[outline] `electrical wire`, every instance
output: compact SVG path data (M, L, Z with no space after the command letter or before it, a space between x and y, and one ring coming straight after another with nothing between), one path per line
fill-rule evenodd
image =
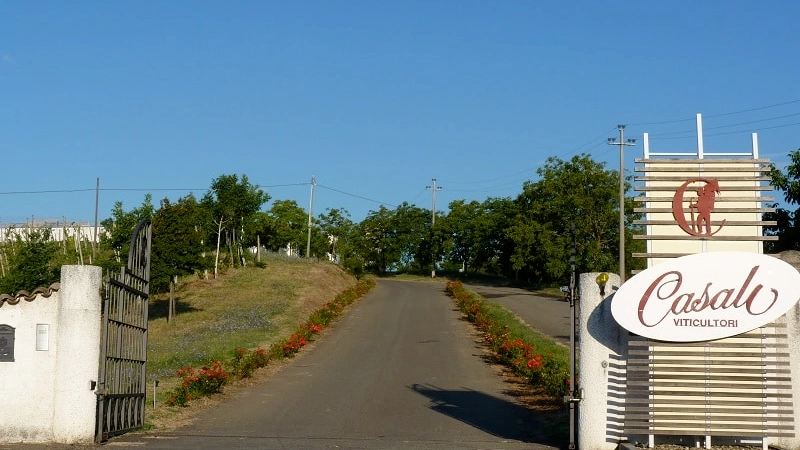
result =
M388 205L386 206L396 207L397 205L390 204L390 203L372 199L333 188L317 183L316 186L325 189L345 195L371 202L382 205Z

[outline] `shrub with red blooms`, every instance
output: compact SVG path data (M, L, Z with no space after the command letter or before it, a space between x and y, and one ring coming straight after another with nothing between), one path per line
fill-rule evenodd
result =
M269 361L269 357L264 349L258 348L249 352L242 348L236 350L232 363L232 373L241 379L250 377L254 371L267 365Z
M191 400L198 397L221 392L222 386L228 382L231 376L221 365L218 361L214 361L209 367L203 367L197 371L190 367L184 367L178 370L178 374L182 379L182 384L174 392L169 401L171 405L185 406Z

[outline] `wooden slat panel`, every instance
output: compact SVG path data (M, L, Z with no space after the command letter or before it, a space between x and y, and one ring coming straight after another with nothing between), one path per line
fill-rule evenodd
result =
M766 207L758 208L755 207L751 208L720 208L714 207L714 213L760 213L775 212L775 208ZM672 213L672 208L656 208L642 207L640 208L634 208L634 212L641 213ZM688 208L684 208L684 212L689 212Z
M773 226L777 225L777 221L770 221L756 220L748 221L726 220L725 226ZM676 225L677 227L677 222L674 220L634 220L634 225Z
M647 393L650 395L655 395L667 397L677 397L686 398L697 397L706 398L706 395L698 395L704 393L689 389L657 390L659 391L641 389L634 386L629 388L629 391L634 391L640 394ZM754 393L747 391L740 391L742 392L728 393L715 393L723 397L730 397L734 396L738 398L763 398L766 396L761 392ZM781 399L780 398L790 399L793 395L790 393L781 393L770 393L769 397ZM683 403L684 399L672 399L673 402L679 401ZM711 394L716 394L712 392Z
M767 176L745 175L716 175L712 178L725 182L729 181L746 182L767 182L771 181L771 177ZM673 176L661 175L651 176L645 175L643 176L635 176L633 181L644 182L677 182L682 184L688 179L684 176Z
M716 393L722 393L726 390L730 390L735 391L737 395L744 392L755 391L759 396L763 396L765 390L762 382L771 381L765 379L752 381L752 380L719 379L709 380L676 380L668 381L661 378L651 379L627 380L628 389L659 388L678 388L695 389L692 395L705 398L712 389ZM775 382L769 385L769 390L792 390L792 384L781 384ZM661 392L655 389L651 389L652 392Z
M694 407L688 407L684 405L678 407L656 406L636 406L626 407L626 415L628 412L637 413L645 412L650 413L672 413L676 414L685 413L693 414L703 412L701 413L709 412L713 414L721 412L729 413L730 412L728 408L724 406L719 406L710 408L705 404L699 404ZM789 409L773 410L771 416L780 416L791 415L793 414L792 405L791 403L786 403ZM753 406L762 406L760 404Z
M723 189L725 193L730 192L737 192L741 191L748 192L760 191L765 192L774 191L773 187L768 185L764 186L758 185L760 186L753 185L747 186L725 185ZM672 185L664 185L662 186L634 186L632 190L639 192L674 192L678 186ZM716 196L717 201L725 200L726 196L722 195L717 197Z
M629 336L624 427L625 433L660 435L758 436L777 437L794 434L792 388L787 336L785 323L774 323L734 337L712 341L680 343L656 341L633 335Z
M787 358L791 355L787 352L776 352L772 353L764 352L764 348L760 346L751 351L728 351L722 350L718 351L714 348L706 349L702 347L683 347L683 349L664 349L656 347L649 349L629 349L629 355L634 356L676 356L718 358L716 357L739 358L753 358L772 357ZM686 364L703 363L704 365L707 361L700 359L695 360L687 359ZM732 361L731 364L735 364L739 361ZM788 345L784 345L783 348L788 348ZM737 348L735 347L726 347L729 348Z
M698 169L697 167L689 167L685 168L677 167L644 167L636 166L634 169L635 172L641 172L652 173L656 172L675 173L685 173L692 177L700 177L700 172L729 173L749 173L758 172L767 173L772 169L765 167L739 168L729 167L718 167L702 169Z
M715 199L715 205L738 202L748 202L752 203L759 202L774 202L775 198L771 196L717 196ZM647 202L658 203L671 203L673 200L673 196L639 196L631 198L632 200L641 203ZM674 188L670 189L662 189L668 191L674 191ZM717 212L717 207L715 207L713 211ZM750 188L749 191L752 191L756 189ZM688 196L685 200L689 200ZM726 193L728 190L726 187Z
M676 258L689 255L694 253L632 253L632 257L637 258Z
M725 341L717 342L712 344L707 342L681 342L669 343L668 347L671 349L678 348L683 348L690 352L701 352L707 349L719 349L730 348L739 349L746 348L759 349L788 348L788 343L767 343L759 341L754 342L730 341ZM628 346L636 348L652 348L657 352L663 352L666 345L655 345L651 342L645 341L631 341ZM760 335L751 333L750 335L738 335L741 337L748 337L761 339ZM772 338L787 338L786 334L780 335L773 335ZM764 352L754 352L760 355Z
M766 375L769 374L790 374L790 369L786 363L783 368L779 367L770 367L769 370L762 367L743 367L737 366L735 370L740 374ZM669 372L681 373L691 377L695 374L704 376L708 371L708 367L698 366L691 366L687 367L681 366L669 367ZM642 376L649 375L653 375L652 371L649 364L642 364L635 366L628 366L627 373L629 378L639 376L638 373Z
M792 405L791 400L770 399L764 400L742 399L731 400L727 399L688 399L680 401L682 406L691 405L703 405L725 407L733 408L734 407L746 408L759 407L775 407L779 408L784 407L791 409ZM675 405L675 399L670 399L631 397L625 401L632 405Z
M725 365L730 366L735 364L742 366L752 366L761 367L777 365L780 366L789 366L789 361L777 361L769 363L760 361L738 361L734 363L723 361L705 361L710 366L718 366ZM677 366L686 364L685 359L675 359L671 360L660 360L658 365L668 366L673 365ZM646 363L641 363L645 368L651 363L644 362ZM629 360L628 365L632 364Z
M706 165L729 164L736 164L740 165L747 164L770 164L770 159L735 159L729 158L707 159L686 159L646 158L636 158L634 163L641 164L656 164L679 165L695 165L702 164Z
M710 431L721 430L734 430L738 432L752 432L757 430L765 432L769 429L771 430L792 431L793 427L785 425L775 425L771 424L767 425L760 422L756 423L744 422L716 423L700 423L663 421L663 422L658 421L646 423L646 426L657 428L661 427L666 428L692 428Z
M634 235L632 239L641 240L697 240L720 241L777 241L780 236L723 236L719 235L709 236L693 236L686 234L682 235Z
M780 419L782 417L777 414L772 415L750 414L735 415L727 414L723 411L707 414L703 411L697 410L690 412L675 412L663 415L661 420L665 422L670 421L685 421L703 426L708 421L735 422L761 425ZM626 415L635 421L641 420L648 421L653 420L653 415L648 413L638 414L629 414L626 410ZM656 424L659 422L650 422L650 424Z
M652 430L646 427L641 427L635 428L626 426L622 431L627 434L640 435L654 434L659 435L682 436L695 435L691 433L687 433L687 430L678 428L674 429ZM794 432L788 431L776 431L748 434L731 434L719 431L711 430L698 434L713 436L722 436L727 437L731 436L754 437L793 437L795 436Z

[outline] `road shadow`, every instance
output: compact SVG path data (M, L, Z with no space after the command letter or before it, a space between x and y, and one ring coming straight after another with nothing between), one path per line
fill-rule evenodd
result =
M542 416L521 405L481 392L469 389L447 390L428 384L414 384L408 388L428 398L432 403L430 408L499 438L549 446L557 448L563 447L559 440L547 435L547 426Z
M148 310L148 316L150 320L154 319L165 318L168 316L169 308L169 299L151 299ZM175 311L176 315L189 312L199 311L200 309L193 307L189 303L180 301L180 298L176 297L175 300Z

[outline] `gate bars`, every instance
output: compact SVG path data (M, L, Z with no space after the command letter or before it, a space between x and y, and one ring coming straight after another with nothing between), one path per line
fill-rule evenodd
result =
M133 233L127 264L118 275L111 276L106 285L99 380L96 393L98 398L97 409L96 442L102 442L113 436L144 427L147 334L152 226L150 219L140 221Z

